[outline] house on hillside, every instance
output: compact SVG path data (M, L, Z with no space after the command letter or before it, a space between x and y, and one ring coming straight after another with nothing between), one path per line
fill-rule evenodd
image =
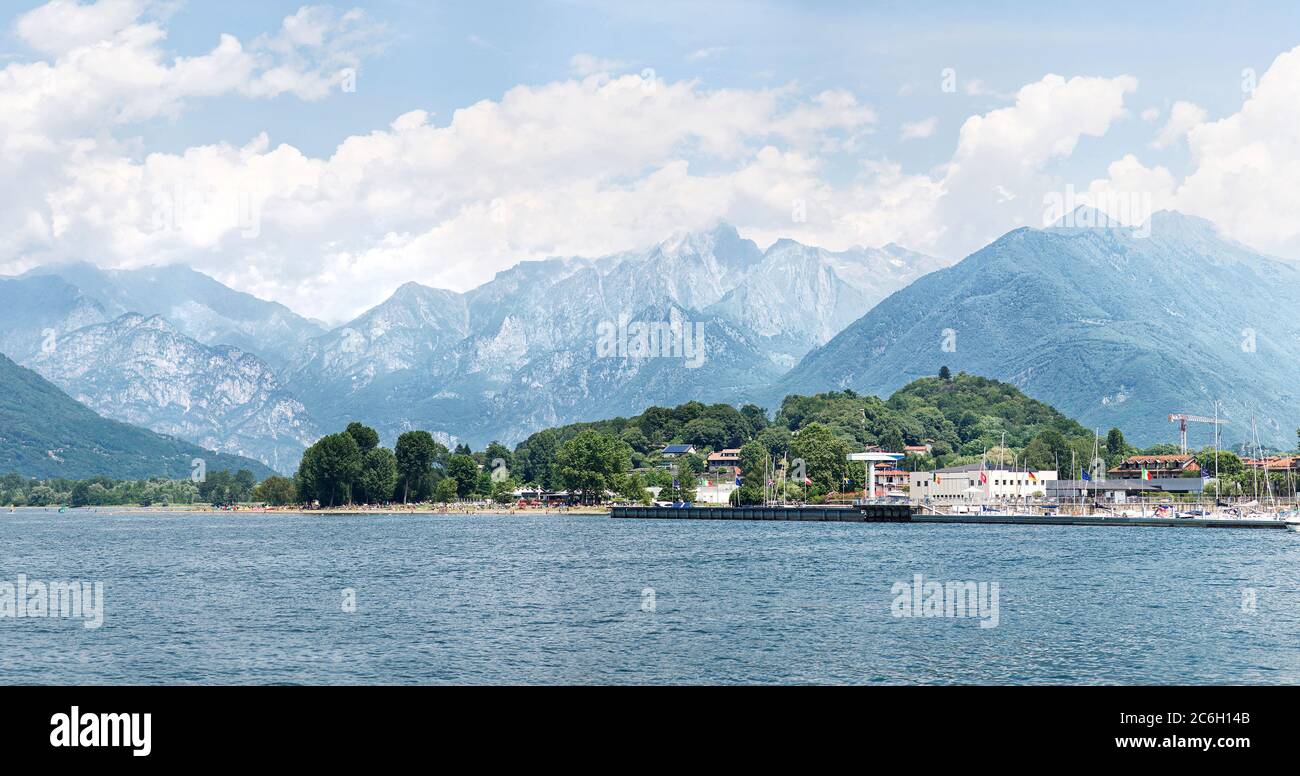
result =
M661 451L661 456L665 458L675 458L684 455L694 454L696 451L696 446L689 444L667 444Z
M734 474L740 474L740 450L736 448L728 448L711 453L707 459L707 467L710 472Z

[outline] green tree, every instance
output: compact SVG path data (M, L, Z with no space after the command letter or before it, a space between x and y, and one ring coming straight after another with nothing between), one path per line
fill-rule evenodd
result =
M906 443L902 433L897 427L889 427L879 438L879 444L885 451L892 452L903 452Z
M945 365L940 368L938 376L940 380L946 381L950 381L952 376L949 368Z
M714 450L718 450L726 447L729 440L728 428L717 418L702 417L688 422L682 431L682 438L688 443L708 447Z
M375 430L359 422L352 422L346 427L346 432L353 437L357 444L360 452L363 454L377 447L379 442L379 435Z
M490 471L481 469L475 481L474 492L476 496L491 496L494 490L494 483Z
M565 488L572 493L581 493L584 503L603 500L605 490L614 490L617 486L616 478L630 468L630 448L620 440L597 431L588 429L580 432L561 446L556 455L556 471Z
M620 435L620 439L630 447L633 451L644 454L650 452L652 448L652 443L640 428L636 426L631 426L623 430Z
M457 497L457 484L455 480L449 476L440 480L434 490L434 496L435 500L441 503L449 503Z
M236 473L233 479L232 486L232 501L236 503L246 502L251 500L253 490L256 484L256 478L250 470L244 469L240 469Z
M376 447L364 453L358 484L358 498L366 503L375 504L389 501L393 496L398 481L396 454L386 448Z
M807 479L812 480L814 493L826 493L838 489L844 477L847 465L847 456L850 451L848 443L834 434L828 427L819 423L812 423L802 428L792 441L790 449L792 482L799 480L799 468L795 463L802 459L802 469ZM804 483L800 480L797 485L802 487Z
M473 494L477 488L479 475L478 464L471 455L461 453L450 456L447 468L447 475L455 481L458 496L467 497Z
M617 490L620 496L626 500L641 503L649 503L650 495L646 487L645 481L641 475L636 472L617 476L618 485Z
M755 441L747 443L740 448L740 463L742 484L738 490L733 493L738 504L757 504L762 502L768 459L768 452L762 443Z
M1237 454L1226 450L1218 450L1217 458L1213 446L1207 446L1196 454L1197 463L1201 470L1209 473L1213 476L1223 478L1240 476L1246 472L1245 464Z
M293 481L285 477L274 475L268 477L256 486L252 493L252 500L262 502L272 506L283 506L295 502L296 492Z
M1107 435L1106 442L1106 448L1107 458L1110 463L1114 464L1127 455L1128 447L1122 431L1118 428L1111 428Z
M778 457L789 449L793 437L788 427L772 425L758 434L757 441L762 444L772 456Z
M484 462L489 470L495 470L504 467L508 473L514 469L513 454L508 448L498 442L494 441L487 446L484 452Z
M361 472L362 456L353 435L344 432L324 436L305 452L299 468L299 490L328 506L343 503L350 498L351 490Z
M749 424L751 431L750 439L754 438L768 426L767 410L757 405L751 403L743 405L740 409L740 413L746 420Z
M400 480L404 503L408 503L412 490L418 494L431 475L431 467L441 445L437 443L429 432L421 430L405 432L398 437L395 448L395 464Z
M1070 467L1071 448L1064 435L1054 429L1046 429L1034 437L1022 452L1021 464L1027 468L1041 471L1046 470L1057 470L1059 476L1065 478L1067 473L1063 469ZM1087 466L1091 458L1081 458L1076 454L1076 458L1081 466Z

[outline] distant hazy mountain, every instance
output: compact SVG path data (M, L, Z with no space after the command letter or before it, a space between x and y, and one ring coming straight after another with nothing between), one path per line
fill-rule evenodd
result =
M0 352L18 361L22 361L48 347L55 337L84 326L102 322L111 318L101 303L81 292L78 288L54 275L17 278L0 278Z
M359 416L377 424L387 439L406 428L423 427L480 444L493 439L515 442L540 427L639 411L650 404L689 401L742 401L752 397L810 348L825 341L881 297L936 265L936 260L893 247L832 253L782 240L766 252L725 224L707 232L680 235L646 250L593 259L556 259L520 263L477 289L460 294L408 284L374 309L314 341L289 371L289 385L329 427ZM600 357L601 332L635 330L637 324L668 326L674 321L702 334L706 349L699 364L657 350L656 357L637 357L631 349Z
M257 461L217 453L147 430L103 418L71 398L37 374L0 355L0 473L16 472L25 476L83 478L100 475L116 478L189 477L195 457L203 460L208 471L248 469L260 478L273 473Z
M920 375L934 375L942 366L1004 380L1093 427L1119 426L1138 443L1176 440L1176 430L1166 419L1171 411L1212 415L1218 399L1231 424L1224 429L1225 440L1247 439L1256 420L1261 441L1291 449L1300 412L1300 319L1300 269L1219 236L1208 221L1163 211L1151 219L1149 231L1118 228L1016 229L952 267L929 274L888 298L800 362L766 395L770 397L845 387L886 395ZM1191 443L1202 446L1212 440L1208 429L1193 428Z
M208 345L229 345L258 355L277 368L298 355L307 342L324 331L318 324L301 317L282 305L236 291L201 273L180 265L124 270L103 270L86 263L40 267L20 277L18 281L55 277L62 280L84 299L97 305L104 312L100 322L128 313L163 316L184 334ZM16 283L12 291L20 290Z
M105 323L93 324L62 335L28 359L27 364L80 401L108 417L195 442L205 448L252 457L279 471L294 471L304 447L320 436L303 405L283 390L270 366L254 355L223 345L209 347L181 333L164 318L130 313Z
M761 348L776 362L787 369L812 348L822 345L889 294L927 273L947 265L944 261L890 244L881 248L858 248L838 253L784 239L773 244L764 254L761 262L719 301L708 309L758 336Z

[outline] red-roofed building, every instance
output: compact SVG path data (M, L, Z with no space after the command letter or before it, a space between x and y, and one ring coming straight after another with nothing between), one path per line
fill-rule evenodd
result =
M1131 456L1119 465L1109 470L1109 476L1120 479L1141 479L1144 469L1152 479L1173 478L1196 475L1200 474L1200 468L1196 461L1195 456L1190 454L1174 454L1170 455L1141 455Z
M708 471L725 472L738 475L740 471L740 451L737 447L720 450L710 454L707 459Z

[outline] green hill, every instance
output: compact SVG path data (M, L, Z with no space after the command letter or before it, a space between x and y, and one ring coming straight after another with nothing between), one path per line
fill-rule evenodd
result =
M260 479L273 473L269 468L251 459L214 452L177 439L104 418L71 398L47 380L0 354L0 473L15 472L25 476L79 479L100 475L116 479L161 476L180 478L190 476L192 459L203 458L208 471L248 469Z
M917 379L898 390L887 400L849 390L786 396L773 419L753 404L737 409L728 405L691 402L673 408L651 407L637 416L563 426L535 433L516 448L514 458L525 481L539 476L550 465L560 444L587 428L621 439L631 448L633 464L653 466L664 443L687 443L712 451L756 440L777 456L793 447L797 433L814 425L827 429L850 450L876 444L897 452L905 445L932 444L933 455L909 458L906 465L924 467L976 460L1004 443L1020 463L1069 471L1072 462L1092 459L1095 434L1048 404L1028 397L1013 385L961 372L946 379L937 377Z

